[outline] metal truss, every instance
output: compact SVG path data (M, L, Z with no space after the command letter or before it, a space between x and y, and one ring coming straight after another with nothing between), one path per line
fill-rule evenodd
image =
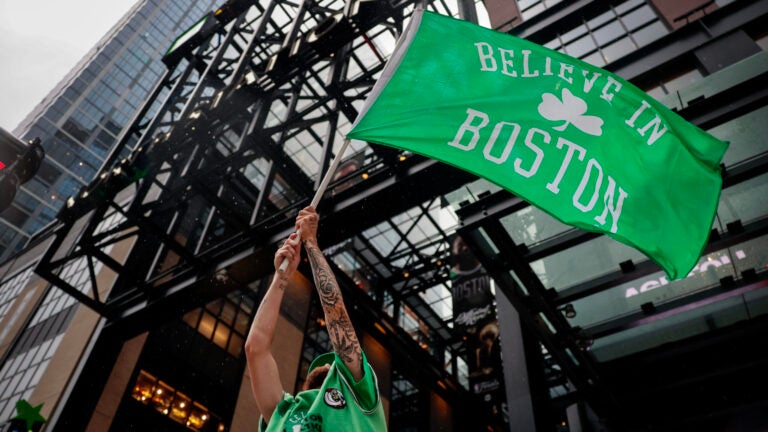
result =
M385 2L352 2L343 14L344 2L270 2L230 2L216 13L219 21L215 31L168 71L107 160L95 182L70 199L59 215L53 244L36 271L103 315L115 316L151 296L178 285L179 280L215 271L223 256L233 256L257 243L274 244L267 232L283 224L300 203L314 191L314 179L286 153L285 143L305 131L323 153L323 167L330 159L339 111L353 119L356 113L344 91L369 86L384 61L352 80L340 80L347 62L363 62L347 48L366 43L366 34L391 30L390 15L401 17L406 2L393 6ZM119 276L108 299L100 298L107 288L100 286L93 270L87 284L76 285L61 275L73 261L85 259L91 269L103 264ZM105 250L130 240L136 252L124 264L113 260ZM315 45L298 36L299 24L314 25ZM287 54L296 44L305 44L292 57ZM334 37L317 39L321 30ZM108 227L101 222L116 214ZM279 16L292 16L293 20L278 21ZM149 117L150 107L157 107L155 116ZM385 21L385 30L372 28ZM331 71L328 83L320 78ZM380 10L386 4L388 15Z
M295 212L307 204L342 138L338 129L349 126L389 56L385 41L395 42L415 1L231 1L213 14L217 22L199 42L169 63L169 69L122 135L94 181L66 203L51 234L51 243L35 272L108 319L105 329L126 335L140 332L270 274L274 249L292 231ZM474 180L473 176L436 162L387 148L359 143L354 152L362 162L356 171L333 180L321 204L320 239L328 247L350 241L366 249L358 258L368 269L377 297L368 300L381 303L386 295L395 303L395 321L406 306L430 331L411 337L429 346L429 355L440 362L448 349L455 360L460 348L445 321L422 299L421 292L446 280L449 249L448 235L429 214L438 197ZM378 224L388 224L398 233L399 246L383 254L360 233ZM427 241L413 242L408 238L417 223L430 223L439 228ZM417 214L410 226L395 225L390 220L407 211ZM76 278L73 267L87 266L87 278ZM443 2L419 2L431 8L445 7Z

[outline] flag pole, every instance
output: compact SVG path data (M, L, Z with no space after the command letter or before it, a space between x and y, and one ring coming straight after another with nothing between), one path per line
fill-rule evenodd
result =
M345 138L341 148L338 153L334 158L319 186L310 204L314 208L316 208L339 164L346 150L350 143L350 139ZM279 267L279 271L282 272L287 268L288 262L287 260L283 260ZM301 242L301 230L297 230L296 234L297 234L294 244Z

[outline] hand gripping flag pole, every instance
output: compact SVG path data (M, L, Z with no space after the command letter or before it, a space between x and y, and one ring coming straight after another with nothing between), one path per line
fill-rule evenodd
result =
M346 150L350 143L350 139L345 139L338 153L333 160L319 186L310 204L314 208L316 208L339 164ZM282 272L287 268L288 262L287 260L283 260L279 267L279 271ZM301 242L301 231L298 229L296 238L294 244Z

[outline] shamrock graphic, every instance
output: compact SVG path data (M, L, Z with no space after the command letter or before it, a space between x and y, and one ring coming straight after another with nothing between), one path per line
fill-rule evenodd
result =
M546 119L553 121L564 121L561 125L554 127L555 130L562 131L570 124L571 124L583 132L591 135L598 136L602 135L602 130L603 120L597 116L585 115L588 107L585 101L578 97L573 95L567 88L562 88L562 100L558 99L556 95L545 93L542 96L542 101L538 107L539 114Z

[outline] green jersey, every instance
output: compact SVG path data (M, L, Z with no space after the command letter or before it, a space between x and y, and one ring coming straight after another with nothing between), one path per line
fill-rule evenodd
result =
M259 432L333 432L337 431L374 432L383 432L387 430L385 417L379 394L376 376L363 353L362 359L364 376L358 383L338 356L334 354L330 369L320 389L303 391L294 396L286 393L275 409L268 424L261 418L259 424Z

